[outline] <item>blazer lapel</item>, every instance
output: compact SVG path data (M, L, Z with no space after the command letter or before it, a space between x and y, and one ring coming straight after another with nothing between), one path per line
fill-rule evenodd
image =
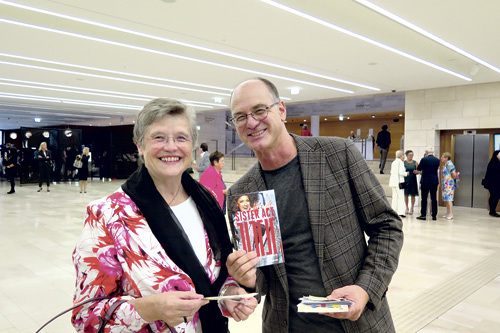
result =
M301 137L293 136L297 145L303 183L309 215L315 249L317 254L320 271L322 271L323 266L324 248L324 226L325 214L324 210L325 202L324 196L325 192L326 162L323 150L316 149L307 142L303 141Z

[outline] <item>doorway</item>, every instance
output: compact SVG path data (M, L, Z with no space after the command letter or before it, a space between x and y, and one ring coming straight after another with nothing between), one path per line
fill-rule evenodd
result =
M489 159L490 134L475 134L473 135L453 135L454 149L454 163L458 172L460 172L460 180L459 187L455 192L454 204L457 206L480 208L487 208L488 202L488 192L481 186L481 181L484 177Z

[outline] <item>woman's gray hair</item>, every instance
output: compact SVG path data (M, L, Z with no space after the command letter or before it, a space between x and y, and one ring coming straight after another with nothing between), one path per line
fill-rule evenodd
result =
M396 158L399 158L400 159L404 154L403 150L397 150L395 154Z
M188 120L190 129L193 147L197 146L196 145L198 133L196 126L196 114L194 110L188 107L182 102L178 100L169 98L156 98L147 103L138 114L135 123L133 133L133 141L137 143L142 147L144 142L144 137L148 126L168 115L177 116L175 115L183 116Z

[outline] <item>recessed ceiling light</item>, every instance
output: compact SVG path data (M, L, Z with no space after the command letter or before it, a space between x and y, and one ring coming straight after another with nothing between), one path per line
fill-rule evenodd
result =
M347 117L348 121L350 118L351 117Z
M375 115L371 115L372 118L375 118Z
M328 118L324 118L325 122L327 119Z
M399 117L402 117L403 115L404 114L399 114Z
M290 87L291 95L296 95L300 93L301 88L299 87L291 87L291 89Z
M342 121L344 120L344 117L341 113L339 116L339 120Z
M34 122L39 123L41 122L41 118L37 117L35 117L34 120Z

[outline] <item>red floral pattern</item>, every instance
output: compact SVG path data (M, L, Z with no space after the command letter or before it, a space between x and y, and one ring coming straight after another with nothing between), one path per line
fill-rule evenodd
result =
M137 298L161 292L194 290L193 281L169 257L154 236L145 219L133 201L120 189L107 197L90 203L87 209L82 235L76 246L73 257L77 275L74 303L79 303L89 298L110 295L117 295L113 298L89 303L74 310L72 320L74 326L78 332L96 332L100 323L100 319L113 303L125 297ZM122 303L105 328L105 332L147 332L147 324L129 303ZM217 279L222 262L214 260L206 232L205 239L207 250L207 263L206 272L212 283ZM179 324L176 328L177 332L195 332L199 319L197 314L191 322ZM153 332L169 332L164 322L157 321L149 325ZM226 286L236 284L232 277L228 277L221 290ZM228 315L227 311L221 309L224 315Z

